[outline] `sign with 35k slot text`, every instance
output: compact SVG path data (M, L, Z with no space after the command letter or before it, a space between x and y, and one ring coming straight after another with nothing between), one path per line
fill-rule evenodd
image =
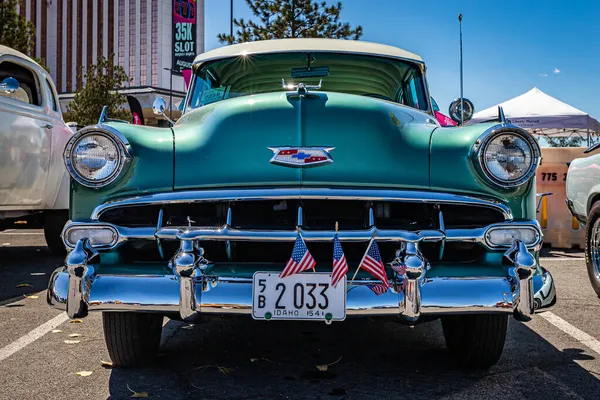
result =
M186 69L190 69L196 54L196 40L197 4L196 0L173 0L173 30L172 41L173 39L172 72L175 74L182 74L182 70Z

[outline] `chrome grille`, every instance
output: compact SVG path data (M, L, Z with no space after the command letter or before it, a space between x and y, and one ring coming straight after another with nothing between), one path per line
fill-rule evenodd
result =
M100 216L99 221L127 227L157 227L159 211L163 211L163 227L220 227L227 224L233 229L266 230L293 230L298 224L306 230L334 230L337 221L340 230L367 229L374 225L379 228L408 230L439 229L438 212L442 211L446 228L475 228L505 221L501 212L488 207L445 204L441 205L409 202L400 202L344 200L288 200L223 201L213 202L116 207L108 210ZM228 212L232 221L227 222Z
M199 240L212 261L247 262L285 262L289 258L297 227L301 227L305 240L309 243L314 257L320 262L331 263L331 241L337 224L347 258L352 262L359 262L370 238L376 233L384 261L392 260L398 247L398 240L421 240L421 251L432 261L438 260L445 250L445 261L467 261L476 259L482 249L474 238L481 237L485 227L511 219L510 210L500 203L490 200L446 194L423 192L310 189L274 189L265 190L190 192L177 192L117 201L99 206L92 215L98 222L117 225L125 236L120 251L134 259L154 260L162 248L162 259L168 259L178 248L180 238Z

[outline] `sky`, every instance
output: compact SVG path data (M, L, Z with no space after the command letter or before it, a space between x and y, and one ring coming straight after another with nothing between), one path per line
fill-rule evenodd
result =
M430 92L446 114L449 103L460 95L459 72L459 26L457 17L460 12L463 16L463 54L464 96L474 102L476 111L484 109L524 93L534 87L595 117L600 120L600 34L597 25L600 20L600 1L592 0L520 0L469 0L453 1L430 0L425 2L400 0L341 0L343 7L340 20L363 27L363 35L360 40L375 42L396 46L420 55L425 60ZM230 0L205 0L205 49L210 50L221 46L216 37L218 33L229 32ZM244 0L234 0L234 17L248 19L253 17Z

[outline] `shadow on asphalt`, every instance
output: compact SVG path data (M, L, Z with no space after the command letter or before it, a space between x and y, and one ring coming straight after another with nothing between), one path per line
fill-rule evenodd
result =
M540 399L573 397L597 400L600 396L600 381L574 361L592 359L578 348L559 351L524 324L511 320L505 353L499 363L487 372L465 372L457 369L446 354L439 322L425 323L412 329L394 322L351 320L329 326L311 323L257 322L247 318L212 322L191 327L170 320L165 327L161 352L157 361L145 368L112 370L109 385L111 399L129 398L132 394L127 387L139 392L147 392L152 398L175 399L264 399L275 398L308 399L354 398L361 399L410 398L517 398ZM315 366L333 363L326 371L321 371Z
M63 261L63 257L51 255L46 246L14 246L10 247L0 247L0 307L10 307L12 303L22 299L23 295L39 292L46 289L51 274ZM32 287L16 287L23 284L30 285Z
M546 248L542 248L540 253L540 257L553 258L570 258L577 259L584 258L585 256L584 250L580 249L564 249Z

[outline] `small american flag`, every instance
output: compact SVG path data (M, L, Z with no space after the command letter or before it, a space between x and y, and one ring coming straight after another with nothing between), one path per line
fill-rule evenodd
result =
M280 278L284 278L291 275L305 271L314 267L317 264L307 248L305 243L300 234L299 233L295 242L293 250L292 255L286 266L280 275Z
M337 233L336 233L333 240L334 244L333 260L332 281L332 286L336 287L339 281L345 276L348 271L348 265Z
M372 238L360 264L359 267L365 270L375 277L381 280L383 284L387 287L389 287L389 285L384 266L378 247L374 239Z
M392 263L392 268L396 273L396 277L401 277L403 278L401 286L402 290L406 288L408 281L407 282L406 271L406 266L403 264L399 264Z
M388 287L384 284L378 284L376 285L367 285L368 288L372 291L378 296L384 294L388 292Z

